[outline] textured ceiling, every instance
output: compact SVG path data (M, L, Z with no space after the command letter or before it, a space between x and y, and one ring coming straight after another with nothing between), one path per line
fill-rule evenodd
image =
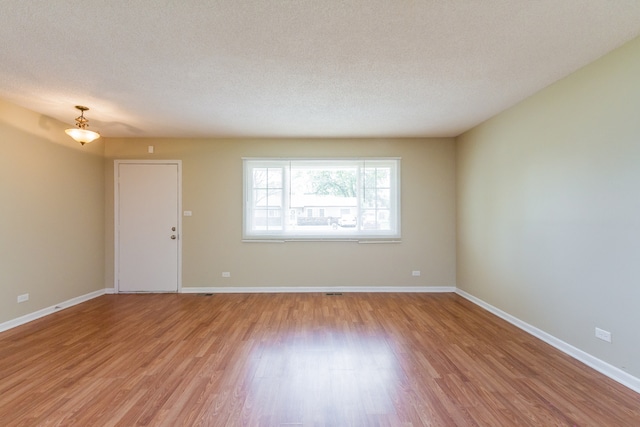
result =
M0 5L0 98L71 124L77 115L74 104L88 105L91 128L106 136L187 137L384 137L455 136L507 108L640 34L640 0L218 0L55 0L1 0Z

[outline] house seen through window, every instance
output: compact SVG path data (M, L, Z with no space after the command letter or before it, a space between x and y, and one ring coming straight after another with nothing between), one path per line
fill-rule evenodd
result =
M399 172L400 160L395 158L354 159L257 159L244 159L244 239L382 239L400 238L400 187Z

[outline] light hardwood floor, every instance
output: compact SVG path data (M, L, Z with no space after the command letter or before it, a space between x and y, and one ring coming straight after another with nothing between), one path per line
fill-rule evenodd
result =
M454 294L345 294L337 297L320 294L223 294L211 295L166 294L162 295L106 295L0 334L0 426L76 425L83 426L138 425L167 426L193 425L219 426L640 426L640 396Z

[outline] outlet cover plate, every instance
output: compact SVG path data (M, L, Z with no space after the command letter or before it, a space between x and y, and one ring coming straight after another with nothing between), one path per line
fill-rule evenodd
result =
M595 330L595 334L596 338L600 339L607 342L611 343L612 338L611 336L611 332L607 331L601 329L596 327Z

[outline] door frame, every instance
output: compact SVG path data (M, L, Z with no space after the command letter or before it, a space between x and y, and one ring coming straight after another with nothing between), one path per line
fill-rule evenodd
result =
M177 232L178 239L177 258L177 293L182 293L182 160L114 160L114 293L119 293L119 219L119 164L146 164L173 165L177 166L178 183L177 188L178 193Z

